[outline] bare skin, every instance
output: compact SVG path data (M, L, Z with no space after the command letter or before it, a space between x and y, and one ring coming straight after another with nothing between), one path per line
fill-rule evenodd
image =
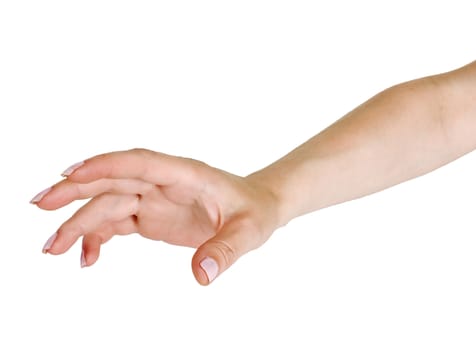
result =
M92 199L61 225L55 235L45 245L44 252L55 255L64 253L82 236L82 266L91 266L98 259L101 245L117 234L138 233L147 238L173 244L197 248L192 261L193 274L200 284L207 285L234 263L239 257L263 244L277 228L297 217L316 210L373 193L429 172L458 158L476 148L476 61L454 71L405 83L389 88L372 98L314 137L271 165L246 177L239 177L195 160L177 157L142 149L103 154L86 160L65 171L65 179L35 197L31 202L42 209L53 210L60 208L78 199Z

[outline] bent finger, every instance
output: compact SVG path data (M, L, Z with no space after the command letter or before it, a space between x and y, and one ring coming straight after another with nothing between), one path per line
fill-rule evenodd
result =
M69 219L62 224L55 234L50 239L45 246L44 251L52 254L61 254L68 250L76 241L80 237L94 232L103 231L110 232L114 226L114 223L121 222L125 219L134 215L137 211L139 198L134 195L124 195L104 194L94 198L82 207Z
M100 247L102 243L102 238L97 234L88 234L83 236L82 243L82 248L80 260L80 264L82 268L93 265L99 257L100 253Z
M132 216L121 221L110 223L101 228L97 233L93 233L83 236L82 245L82 250L80 260L81 268L93 265L99 258L101 245L107 242L115 235L124 235L137 232L136 221L136 217Z

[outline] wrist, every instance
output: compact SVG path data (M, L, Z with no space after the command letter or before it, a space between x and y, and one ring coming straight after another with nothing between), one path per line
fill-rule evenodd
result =
M259 189L268 200L265 204L272 212L274 230L286 225L293 217L289 208L289 204L286 199L282 190L282 186L279 185L279 176L272 175L272 171L265 169L259 171L251 174L245 177L245 180L252 186Z

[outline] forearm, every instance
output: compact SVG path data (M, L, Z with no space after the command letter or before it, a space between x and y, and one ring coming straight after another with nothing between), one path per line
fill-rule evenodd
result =
M248 177L252 181L257 181L268 187L275 195L279 203L279 221L281 226L293 218L315 210L364 196L381 190L431 171L463 155L476 147L476 112L475 63L453 72L421 79L395 86L377 95L278 161Z

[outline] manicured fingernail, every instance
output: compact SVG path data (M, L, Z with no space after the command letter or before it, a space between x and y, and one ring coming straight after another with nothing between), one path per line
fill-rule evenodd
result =
M57 236L57 233L54 233L47 241L44 246L42 251L45 255L48 251L52 246Z
M70 175L76 170L84 164L84 161L83 161L76 163L67 168L67 169L63 171L61 175L64 177L66 177Z
M213 281L216 277L218 273L219 268L217 262L213 259L209 257L205 257L200 263L200 267L204 270L208 278L209 283Z
M87 265L85 256L84 251L85 250L82 250L81 255L80 261L81 267L82 268L86 267Z
M33 197L30 202L31 204L35 204L41 201L44 196L52 190L52 187L50 187L42 191Z

